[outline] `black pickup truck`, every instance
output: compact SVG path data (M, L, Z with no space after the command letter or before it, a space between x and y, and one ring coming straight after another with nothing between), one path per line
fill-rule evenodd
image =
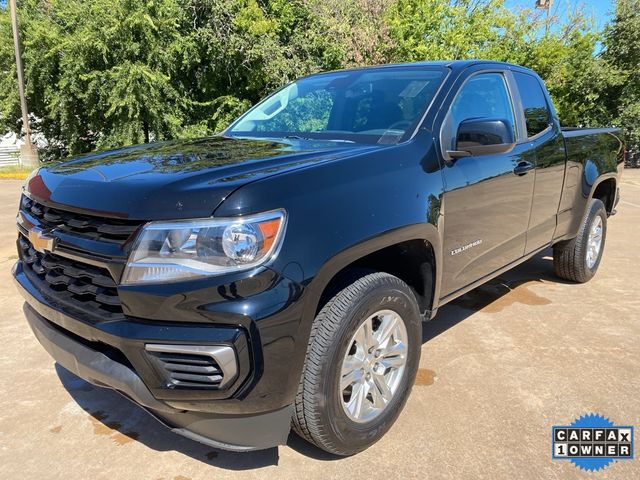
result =
M148 144L88 155L37 170L26 182L17 220L19 259L14 268L15 282L25 298L24 314L39 341L60 365L92 383L119 391L178 433L210 445L233 450L261 449L285 443L291 427L302 437L329 452L347 456L367 448L383 436L400 414L414 381L420 357L422 322L434 318L437 308L553 245L555 273L564 279L585 283L595 274L602 256L608 217L615 212L624 149L615 129L562 129L544 85L535 73L519 66L485 61L454 61L382 66L311 75L289 84L249 110L220 135L206 139Z

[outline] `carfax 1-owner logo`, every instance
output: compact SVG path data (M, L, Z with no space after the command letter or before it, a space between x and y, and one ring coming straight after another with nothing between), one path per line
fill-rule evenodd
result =
M581 469L592 471L603 469L615 460L632 460L634 456L634 428L630 426L618 426L605 417L595 414L588 414L577 419L570 425L552 427L552 456L554 460L568 460Z

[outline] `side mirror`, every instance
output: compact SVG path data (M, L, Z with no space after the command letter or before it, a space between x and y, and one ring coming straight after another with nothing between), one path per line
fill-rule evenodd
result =
M503 119L472 118L461 122L458 128L454 149L446 152L453 159L471 156L477 156L504 153L510 152L515 146L515 135L510 121Z

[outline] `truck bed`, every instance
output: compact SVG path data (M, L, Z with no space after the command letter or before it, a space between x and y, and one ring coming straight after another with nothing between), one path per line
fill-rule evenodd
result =
M579 137L580 136L601 134L614 133L619 132L620 128L592 128L570 127L561 127L562 133L565 138Z

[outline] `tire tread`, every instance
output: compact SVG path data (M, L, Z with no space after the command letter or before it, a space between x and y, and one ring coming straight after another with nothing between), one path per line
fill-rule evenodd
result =
M409 288L402 280L389 274L381 272L375 272L360 278L339 292L325 304L314 320L311 330L305 362L294 406L294 412L292 418L292 425L295 432L306 440L329 452L341 455L348 455L354 452L342 451L331 439L328 431L324 428L320 418L316 393L318 389L325 353L335 338L335 334L344 319L349 308L356 303L371 288L383 281L391 286L395 285L403 289Z
M605 214L605 220L604 224L606 228L606 213L604 205L600 199L592 199L589 204L587 210L583 219L577 236L570 240L556 244L553 248L553 262L555 274L559 277L566 280L579 283L584 283L591 279L595 272L591 272L587 267L585 262L588 234L588 229L594 216L598 215L601 209ZM600 255L602 255L605 237L603 238Z

